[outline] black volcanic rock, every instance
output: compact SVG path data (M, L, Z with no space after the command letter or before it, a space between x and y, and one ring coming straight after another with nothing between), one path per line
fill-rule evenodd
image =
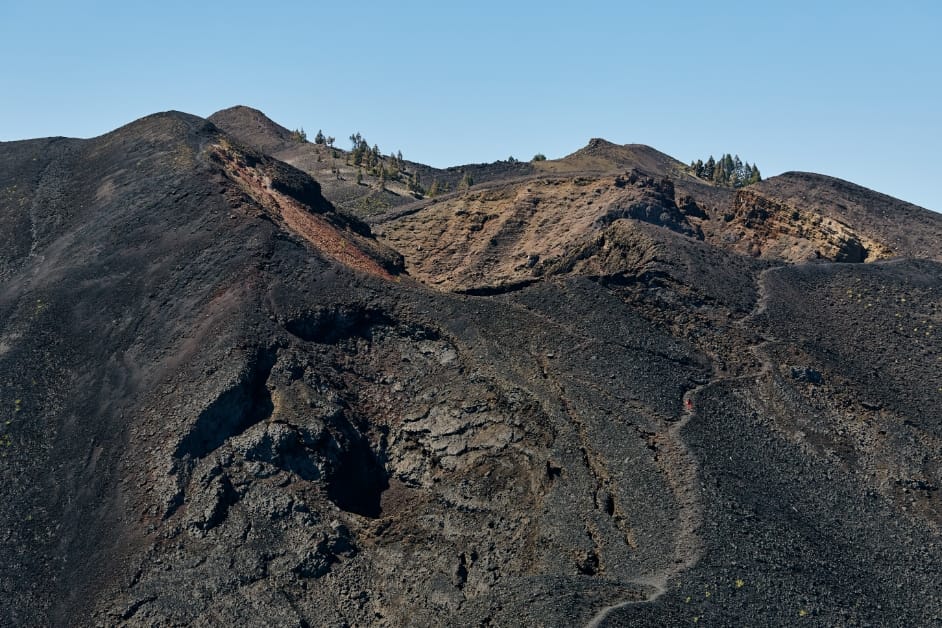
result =
M374 229L335 208L316 179L276 158L284 130L254 110L236 107L206 120L175 112L153 115L93 140L48 139L0 144L0 538L0 615L11 625L652 625L932 625L942 618L940 523L942 256L938 243L909 229L939 229L940 220L902 203L831 179L788 176L737 192L713 188L672 169L674 161L646 147L598 142L561 161L493 166L487 184L374 216ZM899 224L867 223L870 199Z
M640 197L627 204L620 202L615 202L606 208L606 213L597 219L596 224L603 227L607 226L618 220L627 218L649 223L703 240L702 231L694 228L686 218L687 213L697 215L697 210L685 212L676 204L674 184L668 179L655 179L633 169L624 176L615 177L614 184L615 188L624 188L630 185L641 191ZM696 208L696 203L687 196L685 206L688 210L692 207Z
M240 105L219 111L210 116L208 120L225 131L236 140L266 154L272 154L291 145L294 141L290 130L274 122L262 112L256 109Z

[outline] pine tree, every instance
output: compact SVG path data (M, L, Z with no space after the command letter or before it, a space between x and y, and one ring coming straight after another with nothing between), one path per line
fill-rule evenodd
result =
M316 135L314 140L315 144L317 144L322 145L326 143L326 139L322 131L323 130L319 130Z
M728 153L723 156L723 180L724 184L730 184L735 170L735 165L732 156Z
M748 181L748 184L759 183L762 179L760 172L757 166L753 163Z
M424 190L421 185L420 180L420 176L418 172L414 172L410 178L408 186L409 191L415 194L420 195L424 194Z
M704 172L705 178L713 180L714 173L716 165L716 162L712 154L704 165Z
M725 184L725 171L723 165L723 161L721 160L715 164L714 171L713 169L712 179L714 183Z
M348 136L353 146L350 156L351 165L372 167L375 166L375 160L372 159L372 154L367 141L359 132Z

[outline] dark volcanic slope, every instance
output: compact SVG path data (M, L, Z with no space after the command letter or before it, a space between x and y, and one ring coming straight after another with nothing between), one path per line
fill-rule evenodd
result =
M171 384L193 360L227 351L231 356L190 380L195 385L211 387L259 360L272 342L261 307L276 267L300 253L303 260L289 263L286 278L312 267L320 277L335 257L379 277L391 277L397 259L367 238L365 227L333 213L319 196L317 185L298 172L263 157L233 150L212 126L201 119L181 114L160 114L91 141L43 140L2 145L0 231L17 244L3 249L0 291L0 404L4 409L2 465L4 482L1 508L6 554L2 564L3 615L22 625L59 624L94 607L96 591L115 577L116 558L146 542L148 510L141 506L141 489L161 480L154 467L122 465L122 460L144 462L148 450L160 444L147 430L180 430L187 413L168 408L200 404L200 394L163 396L161 386ZM269 179L259 186L242 178L252 173ZM160 409L145 405L147 398L161 397L164 404Z
M264 153L274 155L295 143L290 130L274 122L259 110L243 106L237 106L217 112L208 118L210 122L228 133L233 138L244 145L252 147Z
M761 334L747 346L758 368L743 377L718 379L695 395L696 415L680 433L699 462L704 509L700 533L705 549L699 561L650 605L627 605L610 614L611 625L673 625L697 620L712 625L792 625L804 619L819 625L935 625L942 611L938 588L942 559L938 550L940 525L939 475L940 343L937 328L942 319L942 266L936 263L910 261L875 265L813 265L772 269L762 275L763 298L755 316L745 320ZM887 314L899 324L888 330Z
M218 124L255 131L230 135L205 120L179 113L157 114L90 141L52 139L0 144L0 470L0 614L10 625L327 625L588 625L932 625L942 618L941 506L942 417L942 248L929 237L940 221L905 204L822 177L807 184L793 174L736 192L698 182L657 150L597 142L563 161L494 167L488 183L380 213L379 242L365 224L334 209L311 177L261 152L305 151L259 112L239 108L214 115ZM873 211L896 217L897 225L870 224Z

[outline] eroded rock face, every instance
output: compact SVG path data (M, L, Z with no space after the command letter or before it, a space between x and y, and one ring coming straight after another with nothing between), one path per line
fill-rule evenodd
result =
M844 263L858 263L889 258L893 255L892 250L840 220L778 202L748 188L737 192L732 210L724 214L721 225L710 230L710 239L719 242L737 252L757 257L794 262L821 259Z
M870 260L888 256L938 259L938 240L942 237L936 213L843 180L812 173L789 172L765 181L749 189L775 202L837 222L853 231L868 250L875 251L878 255L871 255Z
M667 179L648 176L636 170L612 176L583 176L572 178L542 178L452 197L436 202L423 211L383 224L377 231L385 241L403 251L409 261L408 271L418 279L442 289L479 293L527 282L553 272L560 262L618 222L627 221L648 223L698 239L703 237L699 224L701 212L689 197L684 198L684 210L677 206L673 184Z
M231 354L231 374L219 373L194 391L186 382L176 395L208 401L176 415L152 438L168 445L153 449L145 466L151 489L141 506L154 514L154 545L134 568L134 583L98 609L99 616L139 623L196 621L208 612L222 618L250 617L255 621L352 621L394 625L487 616L506 622L534 601L508 592L538 587L545 591L536 616L550 617L557 586L594 600L601 577L624 580L641 571L666 568L695 549L679 545L662 527L674 517L692 521L697 515L670 474L689 473L691 461L669 431L678 397L701 367L675 343L638 318L616 333L649 357L645 368L618 362L601 337L595 341L593 367L611 373L600 393L580 390L581 353L570 349L603 330L593 321L573 331L552 296L538 292L528 296L527 307L544 312L518 322L505 319L503 305L483 303L472 318L459 312L470 304L469 298L423 296L451 322L438 329L401 321L390 312L379 317L380 305L349 304L311 312L308 321L335 321L332 334L282 334L276 346ZM605 396L635 379L641 402L629 413ZM528 347L517 328L549 319L545 348ZM647 477L646 486L664 491L658 503L639 499L638 488L622 482L627 473ZM183 582L199 582L206 599L194 605L175 594ZM601 447L599 439L613 419L626 431L625 441ZM165 418L175 413L162 394L144 412ZM639 596L644 587L605 583L601 589ZM573 290L587 291L585 304L604 295L589 284ZM280 294L275 310L293 312L297 309ZM298 317L277 320L273 323L292 329ZM190 368L204 373L208 366L199 357ZM340 591L326 582L345 582ZM579 613L591 614L589 601Z
M657 179L647 176L636 170L632 170L624 176L617 176L614 181L614 187L624 189L630 186L636 191L636 198L632 200L621 198L615 199L606 209L605 213L597 219L596 226L605 227L620 219L632 219L662 227L699 239L703 239L702 231L692 225L687 219L687 215L703 217L702 213L690 197L683 198L683 210L675 201L675 191L672 182L667 179Z

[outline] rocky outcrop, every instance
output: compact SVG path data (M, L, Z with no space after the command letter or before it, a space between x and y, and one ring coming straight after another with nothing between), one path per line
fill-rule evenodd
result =
M672 182L667 179L657 179L647 176L635 169L622 176L617 176L613 183L615 188L624 189L630 187L635 193L631 200L623 197L614 199L604 208L605 213L596 220L595 227L605 227L620 219L632 219L666 228L699 239L703 239L702 231L687 220L688 215L700 218L705 216L690 197L683 198L683 210L675 201L675 191Z
M732 207L703 228L707 238L712 244L733 250L738 253L761 258L797 262L819 259L848 263L857 263L888 258L892 254L890 250L839 220L775 201L750 188L737 191Z

